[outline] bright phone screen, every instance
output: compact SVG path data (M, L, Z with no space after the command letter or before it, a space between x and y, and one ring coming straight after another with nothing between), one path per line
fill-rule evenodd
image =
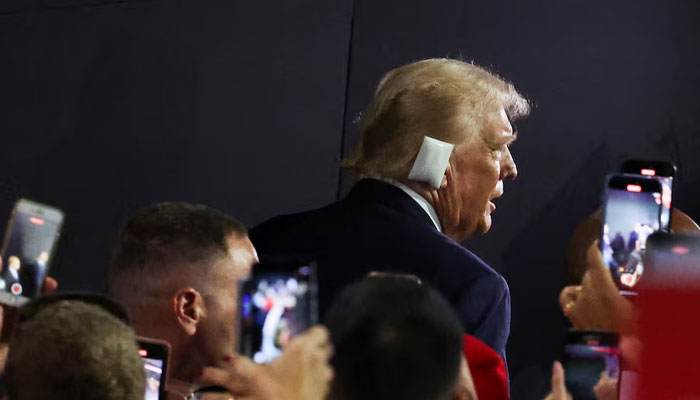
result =
M145 400L159 400L160 392L160 384L163 371L163 360L150 358L146 357L142 357L146 376Z
M32 212L33 207L18 206L15 210L6 235L3 247L0 251L2 258L2 269L0 273L0 296L5 303L14 304L19 298L23 301L36 297L40 292L43 281L47 273L48 266L62 222L62 217L58 219ZM56 213L46 213L54 215Z
M282 347L294 336L306 330L316 323L315 310L315 285L311 266L299 266L288 272L276 271L266 272L264 263L253 268L253 276L244 283L241 296L240 347L243 353L251 357L256 363L267 363L281 355Z
M606 208L601 247L604 261L619 289L623 292L635 293L631 291L641 278L644 272L644 266L642 262L648 236L660 229L660 209L662 201L662 193L641 191L639 185L628 185L628 190L622 190L607 188L606 197Z

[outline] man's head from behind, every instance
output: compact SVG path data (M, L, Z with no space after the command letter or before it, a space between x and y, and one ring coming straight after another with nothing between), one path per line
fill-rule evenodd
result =
M502 181L516 177L517 171L508 146L515 138L511 122L529 112L528 102L510 84L481 68L469 63L448 59L428 59L402 66L387 73L381 81L361 122L359 142L342 165L361 175L378 176L408 183L408 176L425 135L455 145L441 188L440 196L454 205L448 210L436 208L446 233L458 239L463 239L477 232L486 232L491 226L490 216L493 206L490 200L503 194Z
M9 399L14 400L54 399L115 400L143 400L145 379L143 365L132 329L123 322L102 307L74 300L61 300L36 309L32 316L16 324L10 346L6 372L6 381Z
M172 347L170 372L173 377L187 381L195 379L203 365L218 365L225 356L234 352L237 308L237 286L239 279L247 276L257 256L243 226L230 216L205 206L182 203L161 203L139 210L126 224L118 239L110 265L109 278L110 292L127 307L135 330L140 335L168 341Z
M450 305L433 289L412 279L388 276L379 276L367 278L348 287L337 297L327 315L325 322L330 331L335 351L332 361L336 376L331 390L336 399L386 399L390 398L432 400L451 399L460 367L462 344L462 328Z

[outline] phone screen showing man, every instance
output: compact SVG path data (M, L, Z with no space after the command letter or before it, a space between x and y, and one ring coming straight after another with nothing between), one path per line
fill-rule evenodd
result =
M24 200L20 200L16 206L6 234L1 253L2 259L0 275L0 302L7 304L18 304L35 297L40 293L43 281L47 274L49 262L58 237L64 214L55 209Z
M604 262L611 272L614 281L623 294L636 294L636 287L644 272L643 260L647 237L660 228L660 219L662 200L661 190L655 191L645 191L643 185L630 183L617 187L607 187L606 194L605 212L601 248ZM659 189L659 184L653 181Z
M283 348L292 338L317 323L315 267L309 265L287 264L270 264L262 263L254 266L252 277L241 285L240 303L239 346L241 353L250 357L257 363L267 363L280 356Z

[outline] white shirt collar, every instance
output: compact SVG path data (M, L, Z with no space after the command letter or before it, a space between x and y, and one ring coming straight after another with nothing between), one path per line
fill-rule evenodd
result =
M409 187L403 184L392 179L386 178L376 178L393 185L401 189L407 194L424 210L431 220L435 226L438 231L442 232L442 228L437 214L434 208L430 202L422 196L413 190Z

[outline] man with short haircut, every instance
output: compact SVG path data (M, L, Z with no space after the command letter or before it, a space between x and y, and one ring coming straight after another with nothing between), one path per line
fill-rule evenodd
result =
M459 320L445 299L433 289L415 280L402 277L381 276L367 278L349 286L334 301L327 315L326 324L330 331L335 350L332 363L336 373L330 398L337 400L359 399L450 400L454 398L462 354L462 330ZM459 398L476 399L465 395ZM470 396L474 394L472 386Z
M508 146L517 138L511 123L529 112L528 102L510 84L473 64L449 59L429 59L402 66L391 71L382 79L361 122L359 141L342 166L356 173L361 178L344 199L318 210L273 218L250 230L251 239L262 256L289 254L315 259L319 269L319 292L321 309L326 308L334 295L350 282L361 278L371 271L387 271L412 274L436 287L456 309L465 332L477 337L504 357L510 322L510 297L507 283L498 273L459 243L472 236L490 230L494 208L493 200L503 194L503 181L517 177L517 170Z
M8 400L63 400L70 399L93 400L143 400L145 391L145 374L133 330L123 322L106 310L98 306L74 300L62 300L42 307L30 318L15 325L6 368L5 380Z
M211 377L227 376L225 370L243 366L262 381L265 374L273 374L274 368L261 369L244 359L236 356L237 291L239 280L246 278L257 261L256 252L243 226L232 217L206 206L183 203L160 203L140 210L127 222L117 241L109 268L109 291L126 306L138 335L168 341L171 346L168 389L173 399L187 399L204 384L201 375L207 367L214 370ZM302 353L308 350L312 358L320 360L314 367L324 379L315 376L317 391L323 393L332 373L327 365L331 347L309 349L302 345ZM314 344L328 342L326 330L319 328L309 333ZM228 387L243 387L240 382L236 385L217 380L217 384ZM291 364L298 368L303 360ZM289 399L303 398L289 395Z

